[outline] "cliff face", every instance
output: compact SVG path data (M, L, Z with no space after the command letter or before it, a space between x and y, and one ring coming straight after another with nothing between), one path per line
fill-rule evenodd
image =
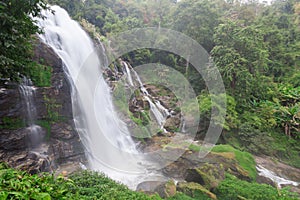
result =
M31 136L33 127L26 126L26 103L23 98L20 90L17 84L2 81L0 84L0 161L6 162L13 167L23 169L33 173L37 173L43 171L53 171L62 166L69 165L78 167L80 162L85 162L84 153L78 134L75 130L72 115L71 93L68 81L64 73L62 61L53 51L50 47L38 41L35 46L34 56L34 60L38 61L42 61L44 65L52 67L51 87L36 87L33 99L36 110L36 115L34 122L37 126L39 138L38 141L33 141Z

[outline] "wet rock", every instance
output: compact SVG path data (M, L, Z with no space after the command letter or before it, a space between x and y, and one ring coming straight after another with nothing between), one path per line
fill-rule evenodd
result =
M170 180L168 181L145 181L141 183L139 183L136 189L137 191L141 191L146 193L148 194L152 194L156 193L159 194L160 197L164 198L168 198L174 196L176 193L176 186L174 182L175 181Z
M0 160L4 162L8 163L9 166L22 170L26 171L31 174L40 173L38 172L52 171L51 166L51 162L48 156L34 151L30 151L26 150L22 151L10 151L0 150Z
M233 153L228 152L224 153L216 153L212 152L208 154L205 158L199 158L199 152L190 152L188 151L181 155L181 156L178 160L163 168L162 171L166 176L176 178L183 179L187 178L188 174L193 172L193 170L199 168L207 172L212 175L213 178L215 175L218 180L222 180L224 171L230 173L243 180L250 181L251 179L248 172L241 167L235 158ZM218 171L220 169L220 177L214 173ZM191 173L187 180L193 180ZM211 188L216 184L214 184L206 187ZM201 181L199 173L196 177L198 177ZM201 183L199 180L195 182ZM206 171L203 169L207 167Z
M181 121L179 117L169 117L166 121L164 125L164 128L168 131L169 131L173 132L178 131L178 130L180 126Z
M154 192L157 187L163 183L162 181L146 181L139 183L137 186L136 190L139 191L150 191Z
M266 177L262 176L257 176L256 181L258 183L262 184L266 184L270 185L274 187L277 187L275 183L270 179Z
M52 67L51 87L39 87L35 89L34 101L36 109L36 117L33 122L42 125L38 126L25 127L26 116L27 116L25 105L21 100L21 96L18 84L5 81L0 82L0 161L7 162L10 166L26 170L31 173L35 173L43 171L53 171L62 163L85 161L84 151L78 134L74 129L71 95L70 86L64 72L62 61L54 52L50 47L37 40L35 46L34 55L33 59L42 64Z
M154 191L158 193L160 197L165 198L173 197L176 193L176 186L174 182L174 181L171 180L163 183L162 183L156 187Z
M68 140L74 137L76 134L75 130L73 129L71 125L66 123L60 122L56 123L51 126L51 137L57 139L61 139Z
M0 149L3 149L7 151L21 149L26 149L27 147L26 138L26 130L24 127L23 129L13 130L5 130L1 131L0 138Z
M21 119L23 118L22 105L21 100L18 89L18 86L16 85L11 86L6 84L0 84L0 126L4 126L5 125L5 121L4 120L9 118L14 119Z

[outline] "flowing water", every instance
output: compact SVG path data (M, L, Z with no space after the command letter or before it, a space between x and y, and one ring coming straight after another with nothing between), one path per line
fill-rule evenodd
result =
M122 182L133 188L137 184L136 178L143 174L147 174L141 165L141 156L137 150L128 130L124 123L120 121L114 109L110 92L110 89L104 80L100 69L101 63L90 38L82 29L79 24L71 19L66 11L56 5L50 8L55 11L54 15L49 12L43 14L48 18L44 20L39 19L38 25L44 29L44 34L39 36L45 43L52 47L62 60L72 88L72 103L75 125L84 146L85 146L90 169L102 171L112 178Z
M25 121L27 126L28 132L28 143L30 147L33 147L38 146L42 139L42 135L41 134L42 130L40 126L36 125L35 123L37 116L35 101L34 102L36 88L33 86L31 80L24 77L23 80L22 84L19 86L19 90L21 95L23 104L25 109L26 121Z
M130 65L130 64L124 61L122 61L122 65L124 66L125 70L123 73L126 74L128 82L130 86L135 86L134 82L137 82L137 85L140 89L143 95L143 98L148 102L150 106L150 110L161 129L165 131L165 130L163 127L167 117L171 114L170 113L158 100L152 100L154 99L148 92L140 78L138 74ZM132 73L133 73L135 78L134 81L131 74Z
M282 185L289 185L298 186L300 183L290 180L288 180L277 175L273 172L267 169L260 165L259 164L256 168L258 171L260 176L262 176L270 179L275 183L276 183L279 188L281 188Z
M133 188L146 177L151 174L145 165L150 165L145 160L142 154L137 151L135 145L125 124L121 121L117 115L113 105L109 87L103 78L102 73L100 69L102 64L95 50L93 43L89 37L82 29L79 24L71 19L66 11L56 5L50 8L55 11L54 15L49 12L44 12L44 16L48 17L44 20L38 18L38 25L44 29L44 34L40 35L40 38L53 49L62 60L64 65L64 69L69 79L71 85L73 114L75 125L83 144L86 149L89 164L89 168L106 173L109 177L122 182Z

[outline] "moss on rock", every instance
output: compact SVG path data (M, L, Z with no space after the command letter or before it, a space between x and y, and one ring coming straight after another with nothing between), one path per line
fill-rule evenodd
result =
M197 183L192 182L184 183L186 182L182 182L178 184L177 189L178 191L183 193L193 198L198 199L204 199L202 200L211 199L217 199L216 195L211 192L201 185Z

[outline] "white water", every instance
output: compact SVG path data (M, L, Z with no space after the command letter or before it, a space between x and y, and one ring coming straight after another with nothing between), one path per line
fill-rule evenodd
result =
M117 116L113 106L110 90L103 78L100 69L101 64L90 38L82 29L77 22L73 21L68 15L66 11L56 5L51 7L55 12L55 16L49 12L45 13L47 20L39 20L38 25L43 28L45 33L39 36L45 43L52 47L62 60L65 66L65 71L69 77L69 81L72 86L72 103L75 126L86 149L89 163L89 168L106 173L109 177L122 182L133 188L141 181L140 176L147 176L147 171L140 166L143 161L143 156L135 149L135 145L125 124Z
M42 138L41 131L42 131L41 127L35 124L35 122L37 115L35 103L34 99L35 95L35 91L36 89L32 84L31 80L24 77L23 80L22 84L19 86L19 90L23 101L26 113L26 122L27 128L29 131L28 137L29 141L28 141L30 146L32 147L37 145L41 142Z
M129 67L128 67L127 63L123 61L122 63L125 68L128 81L130 85L130 86L134 86L132 78Z
M33 86L31 80L24 77L23 80L22 84L19 87L20 94L21 94L24 101L26 112L26 122L28 126L34 125L34 121L36 117L36 109L34 101L35 92L36 88Z
M282 185L289 185L298 186L300 183L294 181L288 180L277 175L273 172L267 169L262 166L259 165L256 167L259 172L259 175L265 177L269 178L270 179L275 183L277 184L280 189Z
M160 128L164 130L164 128L163 127L167 117L168 116L170 115L169 111L162 105L161 104L158 100L154 101L151 99L153 99L151 95L148 92L136 71L131 67L129 63L122 61L122 64L125 68L125 73L127 77L128 83L132 86L134 86L134 82L132 76L131 77L131 72L133 73L137 82L139 87L143 94L144 99L148 102L150 106L150 110L154 117L156 121L160 126Z

